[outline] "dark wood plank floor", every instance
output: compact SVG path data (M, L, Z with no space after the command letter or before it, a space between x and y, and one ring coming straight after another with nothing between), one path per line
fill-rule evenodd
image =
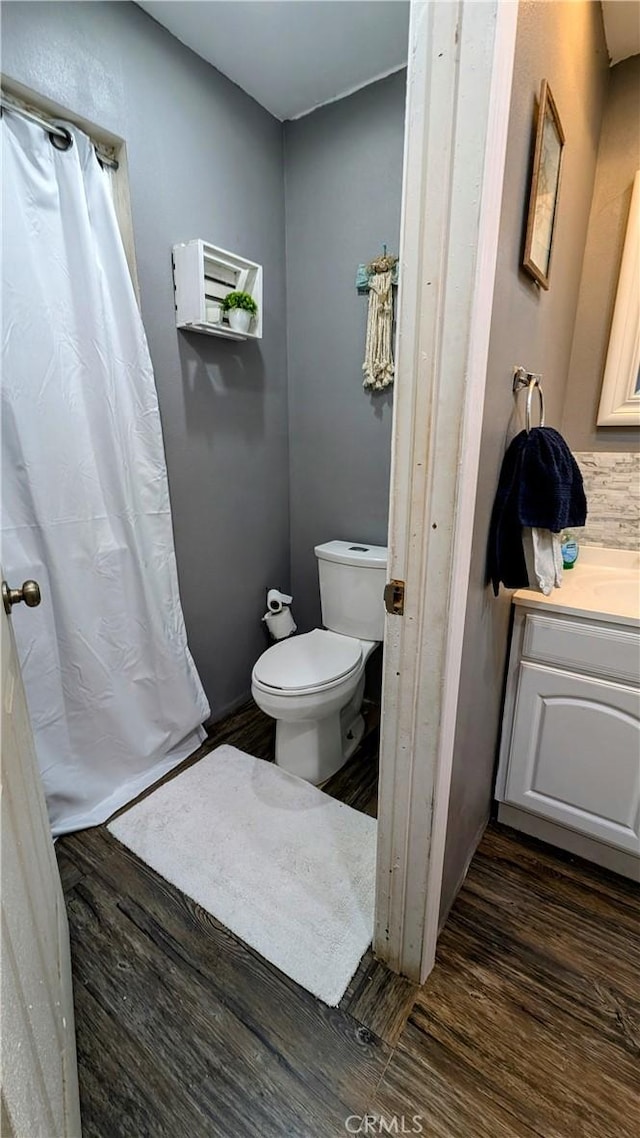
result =
M487 831L439 941L436 968L420 993L375 1098L375 1110L386 1116L405 1110L407 1102L424 1118L425 1132L435 1138L469 1135L478 1138L531 1138L637 1138L640 1129L640 892L635 885L494 824Z
M70 920L84 1138L284 1138L337 1138L360 1126L365 1134L413 1132L443 1138L636 1138L640 1130L640 893L634 885L496 825L489 827L439 942L437 965L423 990L391 974L367 953L339 1008L331 1010L289 980L113 839L103 826L64 838L56 843ZM324 789L359 809L375 814L377 779L377 722L371 706L363 749ZM225 741L267 760L273 756L273 723L250 705L218 726L196 757Z

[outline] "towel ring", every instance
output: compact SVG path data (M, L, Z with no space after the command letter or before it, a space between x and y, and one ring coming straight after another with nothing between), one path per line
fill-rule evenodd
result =
M537 390L539 398L539 426L543 428L545 420L544 396L538 378L532 377L529 382L527 391L526 408L526 430L528 434L531 430L531 417L532 403L534 390Z
M516 367L514 370L513 387L514 394L525 387L527 388L526 409L526 430L528 434L531 430L531 417L533 396L534 390L537 390L539 398L539 426L543 428L545 421L545 413L544 398L541 383L542 376L528 371L522 367Z

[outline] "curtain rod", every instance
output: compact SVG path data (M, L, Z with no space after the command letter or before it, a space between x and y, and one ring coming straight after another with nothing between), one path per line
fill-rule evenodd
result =
M0 106L20 114L40 127L48 133L61 138L67 139L67 130L41 117L34 112L28 110L8 99L4 94L0 93ZM119 164L117 160L103 152L97 144L91 140L100 163L115 170L119 169Z

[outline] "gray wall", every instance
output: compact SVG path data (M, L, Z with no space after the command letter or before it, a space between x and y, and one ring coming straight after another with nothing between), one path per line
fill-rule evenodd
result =
M266 584L288 587L288 448L285 322L284 205L282 126L254 101L166 32L132 3L13 3L3 5L3 71L10 77L126 140L142 311L155 370L166 448L180 584L190 645L216 718L248 693L252 663L265 645L261 624ZM199 236L264 264L264 338L260 343L240 344L176 331L170 259L172 244Z
M608 77L608 65L599 4L583 1L542 3L524 0L520 4L491 334L469 588L442 895L442 912L448 911L490 807L508 637L510 593L494 599L485 578L487 536L494 494L505 447L522 424L512 413L511 375L515 364L543 374L548 425L560 426L594 179L600 124ZM523 227L530 180L532 125L541 78L550 82L567 139L549 289L544 293L521 269Z
M597 427L596 422L634 176L640 165L640 56L636 55L612 67L602 126L593 196L563 417L563 430L574 449L581 451L637 451L640 447L640 432L634 427L621 428Z
M362 389L367 297L357 295L354 284L357 265L379 254L385 242L390 253L398 253L403 156L405 75L403 71L302 119L285 124L289 397L291 476L291 567L296 619L304 631L320 621L315 544L334 538L386 544L387 533L392 405L392 391L370 394Z

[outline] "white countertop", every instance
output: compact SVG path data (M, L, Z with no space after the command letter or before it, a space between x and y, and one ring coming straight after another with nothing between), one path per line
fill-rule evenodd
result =
M562 586L553 590L549 597L534 589L520 589L513 594L513 602L518 605L588 617L614 623L640 625L640 553L631 550L613 549L597 546L582 546L578 560L573 569L564 571Z

